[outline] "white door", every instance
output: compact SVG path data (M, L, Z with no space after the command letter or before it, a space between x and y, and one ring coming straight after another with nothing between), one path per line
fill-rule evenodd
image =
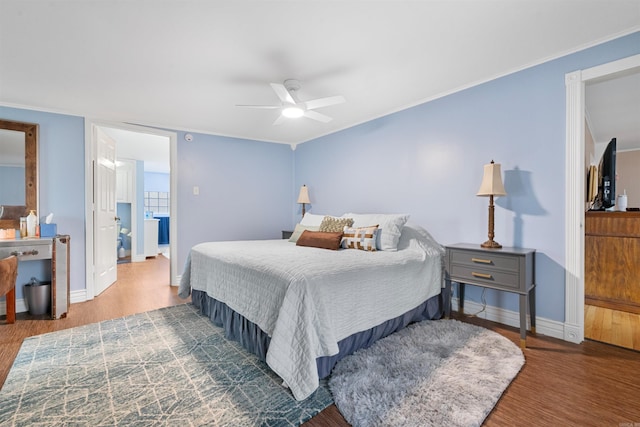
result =
M94 227L95 295L99 295L117 280L117 240L116 217L116 142L103 132L100 128L96 126L96 161L94 171L94 181L95 189L94 194L95 218Z

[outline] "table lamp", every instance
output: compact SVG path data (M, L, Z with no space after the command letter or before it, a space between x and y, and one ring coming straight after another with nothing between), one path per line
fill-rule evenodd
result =
M300 190L299 195L297 201L298 204L302 204L302 216L306 215L305 214L305 204L307 204L311 203L309 198L308 189L305 184L303 185Z
M479 190L476 196L489 196L489 212L488 235L488 240L480 245L485 248L500 248L503 246L493 240L494 236L494 196L503 196L507 194L502 183L501 172L501 166L492 160L491 163L484 166L484 173L482 182Z

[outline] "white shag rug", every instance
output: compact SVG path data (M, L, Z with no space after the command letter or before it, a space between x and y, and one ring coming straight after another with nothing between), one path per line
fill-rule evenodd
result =
M336 405L347 421L355 427L364 426L480 426L497 402L506 388L524 365L524 357L519 347L500 334L478 326L453 320L439 320L416 323L338 362L328 382Z

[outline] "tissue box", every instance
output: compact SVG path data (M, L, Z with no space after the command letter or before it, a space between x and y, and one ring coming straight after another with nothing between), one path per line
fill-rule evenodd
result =
M40 225L40 237L55 237L57 233L57 225L53 223L48 224L44 223Z

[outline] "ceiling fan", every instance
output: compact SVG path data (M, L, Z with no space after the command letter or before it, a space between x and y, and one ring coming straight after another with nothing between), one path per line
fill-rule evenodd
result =
M281 101L281 105L236 105L242 107L264 109L280 109L281 113L273 124L278 126L288 118L297 118L302 116L325 123L329 122L333 118L313 110L320 108L340 104L346 101L344 97L340 95L304 101L299 100L296 93L300 88L300 82L294 79L286 79L283 84L273 83L270 84L276 94Z

